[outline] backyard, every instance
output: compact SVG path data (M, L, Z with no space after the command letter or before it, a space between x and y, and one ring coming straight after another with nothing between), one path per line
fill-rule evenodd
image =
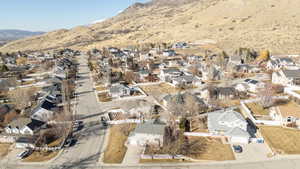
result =
M281 154L299 154L300 152L300 141L299 143L300 137L300 131L295 129L289 129L280 127L268 126L259 126L260 131L263 136L265 140L272 149L274 151Z
M247 106L253 114L255 116L268 116L270 112L269 113L269 109L264 109L262 105L258 103L254 102L250 103L245 104L247 105Z
M154 85L140 86L141 89L148 94L152 95L159 94L172 94L177 93L181 90L177 88L170 85L166 83L159 83L161 84Z
M104 153L103 162L106 163L122 163L122 162L127 150L127 147L124 145L127 140L129 133L135 129L136 125L137 124L123 124L119 125L113 125L110 129L109 140L108 144Z
M289 101L287 104L279 105L278 107L283 117L288 118L286 117L291 117L291 116L296 118L300 118L300 105L293 101Z

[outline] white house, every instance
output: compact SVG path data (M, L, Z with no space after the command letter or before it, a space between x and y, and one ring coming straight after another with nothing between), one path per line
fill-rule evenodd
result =
M162 80L160 81L171 82L171 80L180 76L184 73L182 72L177 68L165 68L167 69L162 69L160 72L159 78Z
M273 72L272 77L272 83L276 84L280 84L286 86L299 86L300 84L300 69L296 69L298 70L281 70L277 72Z
M32 137L20 137L16 139L16 142L15 147L19 149L32 148L36 147L35 146L35 141L37 140Z
M146 121L148 122L138 124L136 128L129 136L126 144L129 145L140 146L144 146L148 143L160 145L162 146L163 144L163 139L165 127L166 125L163 123L153 120L149 121Z
M265 87L265 83L255 80L251 79L247 79L243 82L247 84L247 86L244 86L249 88L247 90L250 92L255 93L259 92L259 90L264 88Z
M221 110L213 112L208 113L208 128L209 132L214 134L227 136L231 142L236 143L249 143L250 135L247 130L248 123L240 113L230 109L227 110Z
M173 50L167 50L163 51L163 56L169 57L172 56L176 56L176 52Z

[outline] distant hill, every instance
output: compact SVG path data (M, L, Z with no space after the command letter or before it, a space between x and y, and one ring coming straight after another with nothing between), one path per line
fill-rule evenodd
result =
M285 53L295 54L300 53L300 0L153 0L145 4L137 3L131 6L116 16L99 23L87 26L81 26L68 30L64 29L58 30L41 35L27 38L12 42L0 47L0 51L6 51L47 50L61 48L70 48L84 50L95 48L99 48L109 45L126 45L151 42L170 42L183 41L200 43L203 41L209 41L216 42L217 46L227 51L241 47L247 47L257 49L255 50L267 49L274 53L287 54Z
M4 30L0 30L0 43L3 42L11 41L21 39L27 37L35 36L36 35L40 35L46 32L35 32L22 30L10 29L6 29Z

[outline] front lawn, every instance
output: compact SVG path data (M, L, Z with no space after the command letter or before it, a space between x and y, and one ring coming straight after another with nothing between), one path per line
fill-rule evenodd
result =
M99 93L98 96L100 102L108 102L112 101L112 99L107 92L103 92L105 93Z
M172 94L177 93L181 90L177 88L170 85L166 83L162 83L158 85L150 85L144 86L140 86L141 89L148 94Z
M259 126L260 131L266 141L272 149L274 151L278 153L285 154L300 154L300 131L295 129L289 129L280 127L268 126Z
M46 152L42 151L34 151L33 153L21 161L26 162L43 162L48 161L52 159L58 155L59 151L50 151Z
M196 155L191 155L191 158L199 160L209 160L220 161L231 160L235 160L235 157L231 148L229 144L223 144L220 139L215 138L203 137L192 137L189 139L200 141L198 142L202 142L205 146L205 147L202 152Z
M106 163L122 163L122 162L127 150L127 147L124 145L127 140L129 133L135 129L136 125L137 124L123 124L119 125L114 125L109 129L110 131L109 139L108 144L104 153L104 155L103 162ZM126 132L123 131L126 130Z

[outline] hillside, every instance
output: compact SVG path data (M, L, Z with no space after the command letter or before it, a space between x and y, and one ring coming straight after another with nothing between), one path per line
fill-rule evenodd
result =
M0 51L33 50L43 50L54 49L64 47L69 47L77 49L89 49L106 45L124 45L149 42L163 42L186 41L192 42L204 40L215 41L218 46L227 50L240 47L249 47L257 49L269 49L275 53L300 53L300 49L298 45L300 41L300 0L155 0L146 4L136 3L118 15L103 22L88 26L75 27L69 30L59 30L42 35L15 41L1 47Z

